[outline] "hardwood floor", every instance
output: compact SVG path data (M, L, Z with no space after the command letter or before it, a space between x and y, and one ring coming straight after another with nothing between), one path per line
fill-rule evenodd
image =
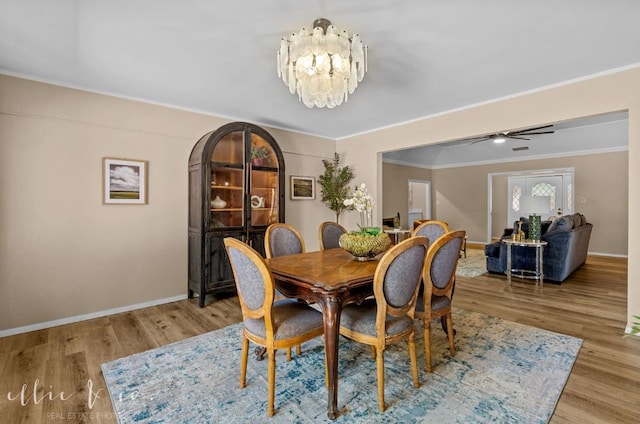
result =
M241 320L240 308L236 297L215 300L202 309L198 307L196 298L0 339L0 421L15 423L52 423L63 422L117 423L100 369L102 363L223 327ZM561 285L546 284L542 290L536 289L533 283L515 279L511 287L505 286L506 277L486 274L473 279L458 277L454 306L581 338L584 343L552 418L551 423L640 423L640 337L621 338L626 324L627 264L625 259L589 257L588 262Z

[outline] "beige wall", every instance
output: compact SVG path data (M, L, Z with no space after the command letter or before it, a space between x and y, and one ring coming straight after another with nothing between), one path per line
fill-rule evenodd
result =
M592 78L446 114L411 122L404 125L338 140L337 149L349 158L348 163L358 171L360 180L366 183L377 197L378 205L378 216L382 211L382 190L382 152L413 147L476 136L507 128L523 128L610 112L628 110L629 122L628 181L640 181L640 167L632 166L640 162L640 66L629 70ZM640 313L640 245L629 241L627 249L629 258L628 279L628 324L632 319L632 315ZM628 183L628 217L640 214L640 186ZM640 224L635 220L628 221L628 240L636 240L640 235ZM616 224L624 227L627 223L621 222Z
M14 78L0 75L0 300L0 331L184 295L186 291L186 269L187 161L191 148L201 135L229 121L223 119ZM352 137L335 142L268 128L285 152L287 175L317 176L322 173L321 158L331 158L335 150L356 170L356 182L365 182L378 201L374 219L380 221L384 212L382 152L475 136L506 128L520 128L620 110L629 110L628 181L639 181L640 147L640 67L616 73ZM149 160L149 204L145 206L101 205L101 158L106 156ZM310 251L317 247L317 223L333 219L333 214L317 199L313 201L287 201L287 221L300 227ZM628 323L640 310L640 246L628 242ZM628 216L636 216L640 211L640 186L628 184ZM628 220L628 240L636 240L640 234L640 224L635 220ZM355 228L357 214L345 214L343 225Z
M0 75L0 300L0 331L47 322L186 295L187 287L187 162L192 147L202 135L229 121L218 118ZM101 200L101 160L104 156L149 160L149 205L102 205ZM272 133L284 151L288 187L289 175L318 176L323 170L321 158L331 158L335 149L335 141L267 128ZM319 201L290 201L287 192L286 215L288 220L300 228L311 250L317 247L317 224L332 217L332 213Z
M384 163L382 172L383 176L383 186L384 200L383 204L382 217L393 217L400 211L401 223L401 228L409 228L407 212L408 208L408 183L409 179L431 181L431 171L423 168L406 166L388 163Z
M432 176L435 216L449 223L450 227L465 229L470 241L487 242L487 198L489 174L543 169L574 168L575 200L584 197L587 201L583 204L576 200L574 207L577 212L583 213L594 226L590 242L589 251L593 253L616 255L627 255L627 225L612 225L612 223L626 223L628 219L628 152L613 152L539 160L535 160L432 170ZM507 177L503 175L497 175L493 177L492 228L492 236L500 236L506 225Z

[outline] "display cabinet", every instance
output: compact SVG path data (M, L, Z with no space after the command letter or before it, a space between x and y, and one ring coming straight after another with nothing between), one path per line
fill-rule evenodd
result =
M188 297L199 296L199 306L204 307L206 295L236 290L231 268L223 243L224 237L232 237L242 240L264 255L264 234L269 224L276 222L284 222L284 181L285 169L283 155L276 141L267 131L253 124L242 122L232 122L204 135L193 148L189 162L189 238Z

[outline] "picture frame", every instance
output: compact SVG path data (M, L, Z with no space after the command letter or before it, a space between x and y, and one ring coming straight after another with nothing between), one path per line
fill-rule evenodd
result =
M103 157L102 160L102 200L103 204L147 204L148 178L148 161L128 159Z
M290 184L291 188L291 200L314 200L316 195L315 181L315 177L297 176L291 176Z

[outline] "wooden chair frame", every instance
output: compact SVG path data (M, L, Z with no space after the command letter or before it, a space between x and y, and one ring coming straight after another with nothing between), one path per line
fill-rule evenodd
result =
M299 231L294 227L288 224L284 223L274 223L268 226L265 235L265 250L266 258L270 258L274 257L273 251L270 242L272 238L272 233L278 228L286 228L297 236L301 245L301 253L305 253L305 245L303 237Z
M318 231L319 247L321 251L325 250L324 241L324 234L325 228L331 226L341 229L345 234L347 231L343 226L338 223L330 221L328 221L320 224Z
M396 257L414 246L423 245L426 253L429 242L427 238L418 236L407 239L389 249L380 260L374 275L374 294L376 302L376 320L375 324L376 332L376 337L356 332L348 328L340 326L340 334L357 342L372 346L372 355L376 360L377 371L378 403L380 412L385 411L384 392L384 351L387 345L392 344L404 339L408 339L408 343L414 387L419 388L419 381L415 348L415 326L411 325L406 331L386 337L386 314L393 316L409 316L413 321L418 293L421 283L417 281L415 290L410 300L404 307L396 308L386 302L384 291L384 279L389 267ZM424 265L421 272L424 273Z
M230 249L236 249L252 260L258 269L265 284L265 294L263 304L256 308L252 309L246 304L240 285L237 284L237 291L244 321L245 319L264 319L266 339L250 332L243 325L240 379L240 388L246 387L246 376L249 344L250 340L256 344L266 348L268 359L268 405L267 416L273 416L274 412L275 382L275 354L278 349L289 349L293 346L298 346L302 343L322 335L324 331L323 327L311 332L300 334L293 338L274 340L275 328L272 309L275 298L275 284L273 276L265 261L258 252L246 244L234 238L229 237L224 239L224 244L231 259ZM237 274L236 265L231 261L234 276L237 282ZM325 359L325 376L327 375Z
M414 224L414 229L411 232L411 237L416 236L422 228L433 225L437 225L441 227L444 231L445 234L450 231L447 223L443 221L435 220L420 220L419 226L415 224L419 222L417 219ZM430 240L430 243L432 243L436 240Z
M452 240L459 239L462 245L466 232L462 230L457 231L450 231L433 242L429 247L426 258L423 275L424 291L423 297L424 313L416 313L416 316L423 318L425 354L426 358L427 372L432 373L430 336L431 334L431 320L438 317L446 319L446 329L450 352L451 356L455 356L454 335L451 310L451 302L455 280L455 273L459 256L459 252L455 257L455 261L451 275L445 287L439 288L433 285L431 275L431 267L436 254L441 248ZM431 300L433 295L438 296L446 296L449 300L449 306L437 311L431 310Z

